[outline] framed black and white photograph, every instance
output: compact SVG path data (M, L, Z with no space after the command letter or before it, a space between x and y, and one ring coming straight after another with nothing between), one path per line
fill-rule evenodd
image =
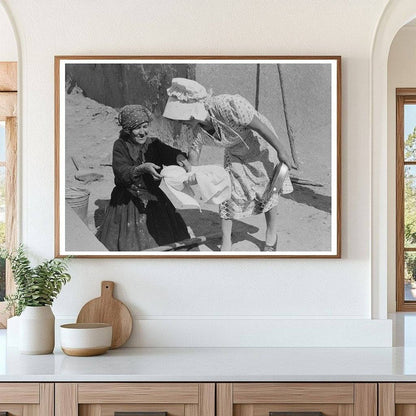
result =
M298 57L114 57L56 56L55 61L55 202L55 256L98 257L256 257L261 258L340 257L341 127L341 58L336 56Z

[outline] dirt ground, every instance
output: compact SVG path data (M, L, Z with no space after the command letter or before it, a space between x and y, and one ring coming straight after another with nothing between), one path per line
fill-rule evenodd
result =
M66 187L86 188L90 193L87 224L90 231L94 235L101 222L113 188L113 175L111 165L111 154L113 143L118 137L119 127L116 122L117 114L116 110L83 96L81 91L75 89L66 98L66 123L65 168ZM319 128L309 133L315 136L296 144L301 161L300 170L291 172L291 176L315 182L321 186L294 185L295 191L280 198L279 215L278 252L306 252L331 250L331 213L330 172L325 166L324 153L317 146L321 132ZM197 210L184 210L180 212L189 228L190 234L196 236L218 234L218 238L211 239L209 244L198 247L203 251L219 251L221 226L217 206L202 206L202 214ZM260 251L264 243L265 229L265 219L263 214L234 222L233 235L233 251ZM204 146L201 157L201 164L222 164L222 148ZM77 168L81 171L94 172L102 175L102 179L86 183L81 182L74 177L77 172ZM163 120L156 120L153 126L154 133L160 136L160 128L166 129Z

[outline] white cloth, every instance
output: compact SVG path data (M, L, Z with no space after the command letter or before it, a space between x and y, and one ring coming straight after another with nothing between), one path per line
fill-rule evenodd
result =
M176 209L197 209L201 210L199 203L195 198L195 193L187 182L189 178L190 174L185 171L182 167L173 165L171 166L165 166L160 173L163 177L160 183L159 188L165 193Z
M231 197L231 183L230 176L223 167L212 165L206 165L204 166L197 166L192 168L191 172L186 172L181 166L166 166L162 169L161 174L163 178L159 186L177 209L201 209L200 202L211 204L220 204ZM188 184L188 180L194 173L197 184L192 186Z

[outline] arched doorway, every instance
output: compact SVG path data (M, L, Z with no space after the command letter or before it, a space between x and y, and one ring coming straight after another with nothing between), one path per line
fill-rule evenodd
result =
M395 214L388 209L388 172L386 168L388 157L388 104L387 85L388 73L387 66L390 47L395 36L401 27L416 17L416 3L412 0L394 0L388 3L381 17L375 34L371 56L371 132L372 148L371 171L372 178L371 197L371 227L372 231L371 246L372 270L372 319L387 319L388 267L388 262L395 254L389 250L388 239L388 230L389 218Z

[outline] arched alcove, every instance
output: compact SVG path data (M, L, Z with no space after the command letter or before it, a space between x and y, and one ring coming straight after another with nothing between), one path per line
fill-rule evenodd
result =
M372 151L371 163L372 185L371 190L372 194L371 217L372 236L371 240L372 276L372 318L377 319L385 319L387 315L388 271L388 263L394 256L388 243L389 235L388 228L389 218L394 212L389 212L388 205L389 191L388 193L389 174L387 170L388 150L388 93L387 89L388 71L388 56L393 39L400 28L416 17L416 3L412 0L394 0L388 3L380 20L374 38L371 59L371 95L370 99L371 111L371 129Z
M399 29L392 42L389 53L388 64L387 106L388 110L387 142L388 200L388 247L388 309L390 313L412 305L403 305L403 300L413 300L415 291L405 280L403 275L403 280L398 279L396 288L396 277L397 271L401 274L407 270L407 277L409 277L412 269L412 260L404 262L400 255L396 260L395 253L401 252L397 247L396 239L398 241L396 226L397 221L396 208L396 172L399 156L396 152L397 120L397 110L398 98L396 94L396 89L403 89L410 90L416 88L416 53L416 18ZM407 138L414 126L416 115L416 106L407 103L403 109L404 119L403 118L404 138ZM414 205L409 203L409 194L406 199L407 216ZM414 169L411 165L407 165L407 175L412 174ZM406 251L406 258L410 259L415 256L412 252ZM408 265L402 271L403 262Z

